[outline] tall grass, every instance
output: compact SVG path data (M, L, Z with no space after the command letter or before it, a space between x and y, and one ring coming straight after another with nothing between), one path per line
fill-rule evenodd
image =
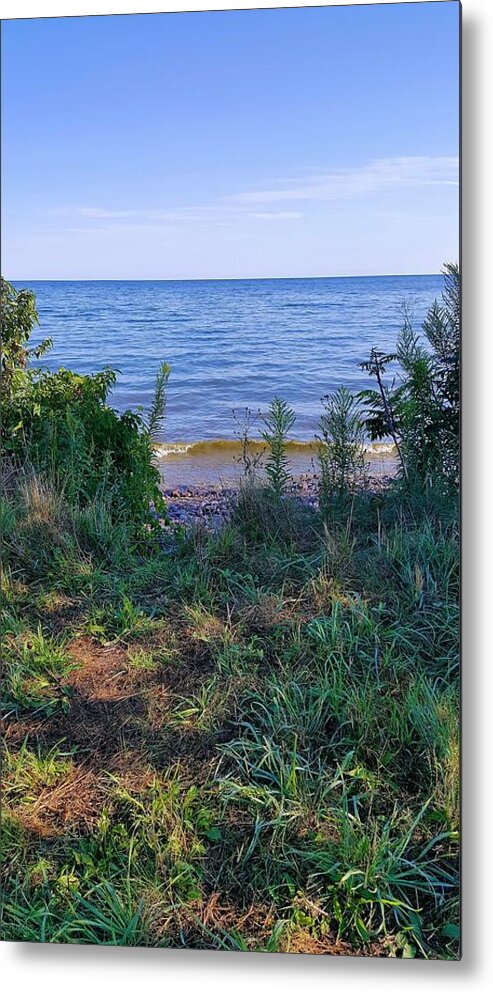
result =
M355 492L353 513L328 527L315 510L303 511L286 496L277 516L262 487L253 490L257 531L253 533L240 509L222 532L184 535L165 555L152 541L145 559L121 533L110 555L102 534L57 494L23 473L11 481L6 501L4 711L14 734L4 766L4 934L14 939L154 945L454 957L458 950L458 777L459 743L457 664L458 550L456 526L406 507L392 491L381 495L375 513L360 512L367 496Z
M150 519L152 435L162 422L168 369L162 366L150 420L121 422L105 404L105 381L41 380L36 387L43 404L63 399L63 431L46 415L5 464L3 500L3 713L5 720L2 839L2 929L6 940L456 958L459 953L459 728L458 677L459 543L457 489L448 484L437 461L426 463L426 486L411 471L377 492L359 486L360 431L353 402L343 393L326 407L323 428L327 493L320 512L292 495L286 447L295 420L289 407L276 399L265 421L267 484L258 481L246 442L246 478L227 524L213 532L200 528L162 529ZM442 378L442 420L432 431L435 442L452 423L445 394L455 383L442 336L449 317L439 312L432 327ZM409 418L412 393L394 426L404 431L403 456L412 448ZM79 420L69 398L78 387L87 393ZM128 426L134 446L118 448ZM19 301L32 320L32 299ZM103 444L107 424L115 447Z

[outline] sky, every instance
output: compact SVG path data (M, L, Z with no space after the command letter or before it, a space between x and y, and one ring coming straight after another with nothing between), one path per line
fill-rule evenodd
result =
M459 45L459 4L454 0L432 0L424 3L147 15L52 18L2 22L2 270L8 279L164 279L243 278L436 273L445 261L458 259Z

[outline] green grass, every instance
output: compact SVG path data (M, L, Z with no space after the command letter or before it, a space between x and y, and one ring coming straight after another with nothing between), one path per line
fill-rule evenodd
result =
M350 511L328 521L288 500L271 506L262 491L246 490L234 518L219 533L192 532L145 545L97 507L73 508L39 480L24 480L4 501L4 663L2 704L5 722L2 924L4 939L452 958L458 956L458 792L459 770L458 634L459 557L456 504L408 502L396 487L378 496L355 496Z
M70 706L68 689L64 684L64 679L74 666L60 639L44 635L40 624L34 631L27 628L15 636L15 621L4 642L3 649L3 676L2 709L7 715L25 713L50 715L58 707L68 710Z

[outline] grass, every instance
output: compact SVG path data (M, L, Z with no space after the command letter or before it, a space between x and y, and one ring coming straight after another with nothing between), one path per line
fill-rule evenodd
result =
M424 510L393 487L377 496L359 493L345 513L327 520L287 498L274 504L253 486L245 490L232 520L216 533L195 530L137 545L124 525L112 522L101 504L77 510L39 479L22 477L18 486L12 480L2 510L4 541L3 697L4 739L2 928L4 939L455 959L459 952L458 905L458 792L459 770L458 630L459 559L456 505Z

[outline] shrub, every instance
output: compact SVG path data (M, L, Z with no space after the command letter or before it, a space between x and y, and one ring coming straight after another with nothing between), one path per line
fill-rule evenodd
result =
M348 494L362 477L364 472L364 430L360 419L358 401L346 387L339 387L335 393L322 399L324 410L320 420L318 442L318 458L321 470L320 489L320 503L322 508L327 508L333 497Z
M455 486L458 480L459 462L460 346L460 279L458 267L448 262L443 269L445 284L441 303L435 300L422 325L422 336L415 333L407 316L397 342L396 353L389 355L373 350L369 360L361 366L378 381L378 390L364 390L359 395L366 405L365 425L373 440L391 435L397 447L403 475L407 481L436 487L442 482ZM388 367L395 360L398 364L401 382L395 387L388 387L384 380Z
M30 357L40 357L40 350L27 348L30 333L37 319L32 293L23 298L11 287L6 291L7 305L7 341L6 376L8 389L2 393L2 442L4 451L16 464L27 464L61 490L68 502L84 507L94 500L103 500L112 507L113 518L126 519L138 528L148 521L151 503L164 513L164 505L159 487L160 475L153 462L152 439L164 416L167 384L170 367L164 363L158 371L154 400L149 413L126 411L120 414L108 405L108 395L116 379L116 373L108 368L92 375L81 375L63 368L55 372L29 366Z
M13 377L16 369L25 368L32 357L39 358L53 345L51 339L47 338L34 348L28 348L27 344L34 328L39 322L34 293L26 289L19 291L10 283L1 276L0 285L0 314L2 395L5 399L10 395Z
M275 397L270 405L268 413L263 419L265 429L261 435L268 447L268 452L265 470L269 483L269 487L274 497L278 500L286 493L290 479L286 447L289 433L295 422L295 414L285 401Z
M68 500L83 505L95 498L109 495L116 514L127 516L140 524L145 520L151 500L160 506L159 474L152 462L151 440L140 415L127 411L120 415L106 404L107 395L115 380L115 373L109 369L93 375L79 375L64 368L54 373L38 370L14 374L14 390L4 413L2 425L4 450L22 463L28 460L38 472L48 477L63 490Z

